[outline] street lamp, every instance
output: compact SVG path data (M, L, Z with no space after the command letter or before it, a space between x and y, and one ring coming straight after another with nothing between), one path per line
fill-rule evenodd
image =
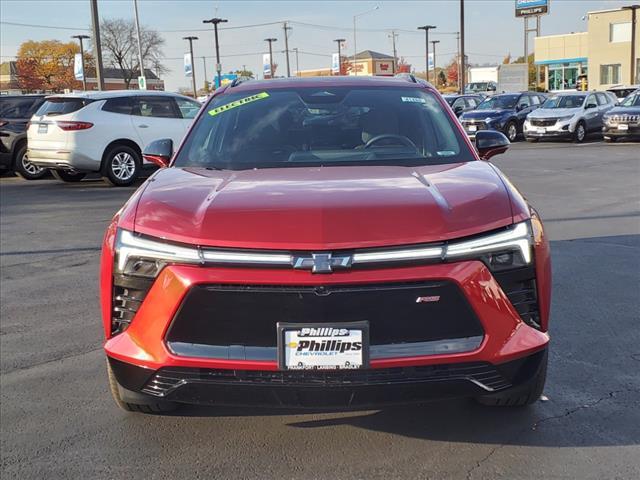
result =
M299 59L298 52L298 48L293 48L292 51L294 51L296 56L296 76L300 76L299 65Z
M338 47L338 75L342 75L341 60L341 49L342 43L346 41L345 39L341 38L333 40L337 43Z
M636 73L637 67L635 66L636 58L635 46L636 44L636 35L637 15L636 11L640 9L640 5L636 4L635 5L623 6L622 9L625 10L631 10L632 17L631 26L631 45L630 84L637 83L640 79L640 78L636 78Z
M425 39L426 59L426 76L427 82L429 79L429 30L437 28L436 26L430 25L425 25L417 28L420 30L424 30L425 32Z
M210 23L214 25L215 44L216 56L216 67L218 83L218 87L222 86L221 85L221 67L219 50L218 33L218 24L228 22L228 20L226 19L217 18L213 18L209 20L203 20L203 23Z
M354 75L356 75L357 77L356 58L357 51L356 44L356 21L358 17L362 16L377 10L380 8L376 5L374 8L353 16L353 28L354 44L353 67L354 71Z
M277 41L277 38L266 38L264 41L268 42L269 46L269 56L270 74L270 78L274 78L272 51L272 43Z
M198 98L197 97L197 92L195 74L195 66L194 61L193 48L192 44L193 40L198 40L198 37L194 36L187 36L182 39L189 41L190 56L191 70L192 80L192 84L194 99ZM206 82L206 76L205 79Z
M83 79L82 77L83 86L83 90L86 91L87 89L86 79L85 66L84 55L83 40L86 39L90 39L90 36L86 35L75 35L70 38L74 38L79 40L81 57L82 71Z
M441 42L438 40L434 40L436 41L431 41L431 43L433 47L433 60L434 80L434 84L437 88L437 84L436 65L436 44Z

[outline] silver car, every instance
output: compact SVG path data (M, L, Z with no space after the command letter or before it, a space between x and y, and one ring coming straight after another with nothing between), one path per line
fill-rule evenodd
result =
M606 112L615 106L614 100L604 92L564 92L550 95L542 106L528 115L524 123L523 129L524 135L527 141L535 142L542 138L570 138L577 142L583 142L589 132L602 132L603 117Z

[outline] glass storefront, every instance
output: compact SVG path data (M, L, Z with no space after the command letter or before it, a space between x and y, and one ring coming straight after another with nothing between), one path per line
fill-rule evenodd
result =
M566 90L575 90L578 86L578 77L583 74L587 74L587 64L582 62L576 62L574 63L566 63L548 64L548 70L549 74L548 87L549 91Z

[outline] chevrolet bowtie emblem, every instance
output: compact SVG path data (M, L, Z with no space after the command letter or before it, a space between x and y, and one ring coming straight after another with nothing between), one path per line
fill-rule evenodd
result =
M330 253L314 253L309 256L300 256L295 258L294 264L294 268L299 269L310 269L314 273L330 273L337 268L348 268L351 266L352 258L350 255L343 255L335 256Z

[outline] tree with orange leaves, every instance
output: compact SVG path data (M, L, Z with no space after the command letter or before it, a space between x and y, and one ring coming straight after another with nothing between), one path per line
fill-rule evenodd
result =
M64 43L57 40L30 41L23 42L18 51L17 68L18 80L20 87L28 91L37 90L61 91L67 88L72 89L76 83L73 71L74 55L80 51L77 44L73 42Z

